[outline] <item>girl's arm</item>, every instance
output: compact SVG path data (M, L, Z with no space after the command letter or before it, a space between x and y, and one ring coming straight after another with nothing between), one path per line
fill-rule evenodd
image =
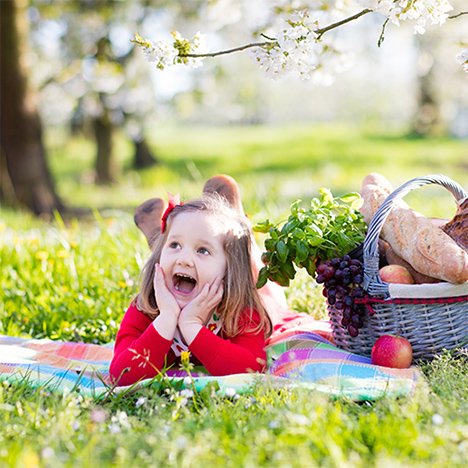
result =
M252 372L261 372L265 369L266 363L265 341L263 329L256 333L250 331L258 325L259 321L259 316L255 311L250 318L250 310L247 310L240 322L239 326L245 330L238 335L230 339L224 339L214 334L205 327L201 328L196 336L189 346L190 350L195 356L205 367L211 375L223 375Z
M158 331L158 317L153 321L147 315L142 313L132 304L127 311L120 326L116 339L113 358L109 369L111 378L116 384L122 386L131 385L140 380L155 377L163 367L172 364L174 360L174 355L170 349L173 338L168 339L164 336L167 323Z

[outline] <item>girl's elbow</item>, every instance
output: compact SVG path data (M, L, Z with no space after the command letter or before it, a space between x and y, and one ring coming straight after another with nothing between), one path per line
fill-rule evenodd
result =
M109 368L109 377L110 381L113 386L123 386L132 384L127 382L128 378L126 374L130 372L130 367L124 367L120 365L114 361L112 361Z

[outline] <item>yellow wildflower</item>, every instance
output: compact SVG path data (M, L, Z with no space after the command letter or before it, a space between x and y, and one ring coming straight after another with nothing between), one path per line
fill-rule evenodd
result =
M48 252L42 250L35 253L37 254L35 255L38 260L46 260L48 257Z
M57 257L60 258L67 258L69 255L68 251L67 251L63 249L62 249L57 252Z
M182 351L180 357L182 366L186 366L189 364L190 358L190 351Z

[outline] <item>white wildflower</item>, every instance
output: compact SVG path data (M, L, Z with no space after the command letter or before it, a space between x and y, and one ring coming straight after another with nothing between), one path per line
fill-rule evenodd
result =
M120 426L116 423L112 423L109 427L109 429L110 433L115 434L122 432Z
M139 397L135 403L135 407L138 408L142 406L146 403L146 398L144 397Z
M187 438L183 436L179 436L175 441L175 444L178 449L182 450L186 448L188 444L188 440Z
M46 447L41 450L41 457L44 459L48 459L52 458L55 454L54 450L50 447Z
M180 391L180 396L184 397L185 398L192 398L194 394L194 392L190 389L184 389Z
M230 387L229 387L225 389L225 395L228 397L235 397L237 394L236 390L234 388Z
M280 423L276 420L274 420L270 422L268 426L269 426L270 429L276 429L280 427Z
M99 424L105 422L107 418L107 414L104 410L100 409L97 409L93 410L90 417L92 421Z
M185 386L189 386L193 385L193 381L194 382L192 377L188 376L187 376L183 379L183 383Z
M432 417L432 422L433 424L438 426L443 424L444 420L442 416L439 414L434 414Z
M290 421L300 426L306 426L310 424L310 421L308 417L307 419L307 416L300 414L291 413L289 416Z

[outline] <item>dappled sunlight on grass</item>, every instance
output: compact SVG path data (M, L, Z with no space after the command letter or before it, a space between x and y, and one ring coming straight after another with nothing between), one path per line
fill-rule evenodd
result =
M185 199L197 196L205 179L217 173L227 173L235 177L240 183L248 212L254 215L267 202L277 204L284 213L295 198L311 198L321 186L330 187L337 195L359 190L362 179L370 172L381 172L396 186L414 177L431 173L444 173L466 187L468 183L466 142L447 138L413 139L394 134L388 136L370 133L364 129L342 126L302 124L294 126L272 127L161 127L151 141L154 151L160 161L160 165L137 172L130 168L132 148L121 137L117 138L117 161L120 166L119 184L111 187L94 187L92 176L92 161L94 153L88 142L82 139L67 140L62 136L52 147L52 166L58 182L59 191L69 204L93 207L117 206L131 209L146 199L154 196L165 197L167 191L180 193ZM442 195L436 197L431 215L444 216L443 207L450 198ZM415 207L428 206L425 200L416 203Z

